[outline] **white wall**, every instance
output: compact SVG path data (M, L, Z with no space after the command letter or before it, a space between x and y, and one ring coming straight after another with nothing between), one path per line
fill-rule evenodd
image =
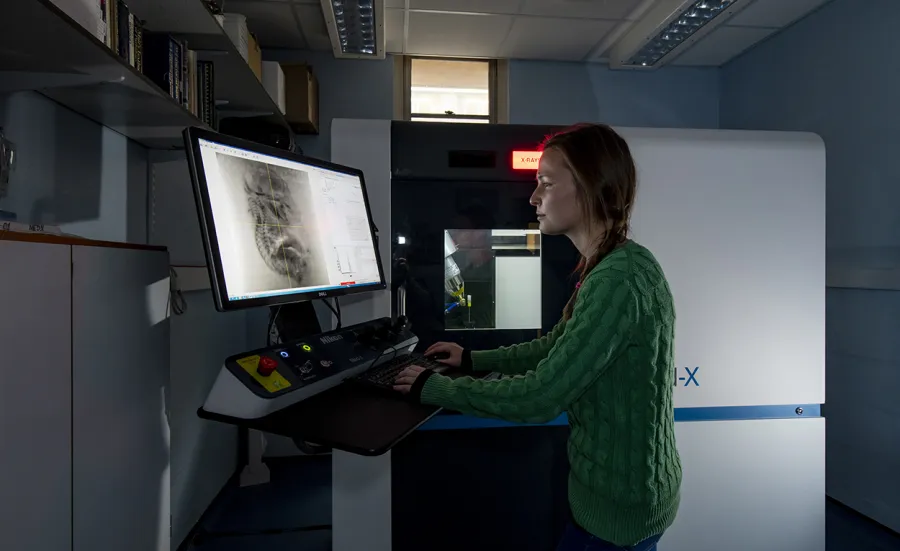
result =
M0 97L0 123L6 136L16 144L17 168L12 174L9 196L0 199L0 210L16 212L19 222L62 225L64 231L90 238L146 243L147 152L143 147L35 93L24 92Z
M301 135L297 137L297 144L306 155L328 160L331 156L331 121L335 118L346 118L391 120L393 116L393 57L388 56L383 60L367 60L335 59L331 52L313 52L274 49L263 52L264 59L285 63L308 63L319 83L319 111L320 127L318 135Z
M513 60L509 67L509 121L514 124L570 124L578 122L600 122L620 126L676 128L717 128L719 112L719 77L717 69L669 67L650 72L628 71L614 71L605 66L596 64Z
M216 311L210 290L184 293L187 309L183 315L173 316L170 366L172 391L171 418L173 540L176 544L182 541L236 469L238 454L237 429L233 426L201 419L196 412L202 405L226 357L254 347L247 340L247 312L220 313ZM205 258L188 167L183 152L152 151L149 156L150 166L150 243L168 246L172 265L177 266L205 266ZM264 333L264 326L259 329L260 338Z
M900 46L895 39L895 22L900 20L900 4L894 0L835 0L725 66L722 71L721 121L724 128L814 131L823 137L826 145L827 169L827 256L829 270L857 271L862 268L893 275L894 289L900 289L900 216L897 209L900 204L900 165L896 121L900 120L900 73L879 61L900 56ZM827 492L832 497L900 532L900 487L896 473L900 460L900 339L900 291L879 289L861 278L862 288L828 288L826 296L826 340ZM840 27L843 41L822 39Z
M159 159L159 152L148 152L145 148L35 93L27 92L0 96L0 123L7 138L16 143L18 159L8 197L0 199L0 210L16 212L20 222L59 224L64 231L95 239L169 245L172 263L204 263L194 202L183 152L166 152L163 159L181 159L171 171L171 195L156 195L155 221L148 216L148 171L150 158ZM246 349L246 316L241 313L229 315L216 313L209 292L187 294L188 310L184 316L172 316L171 333L170 395L172 548L176 548L234 471L237 457L236 431L232 427L201 420L196 415L225 356ZM151 236L150 225L158 230Z
M297 145L306 155L326 160L331 160L331 123L334 118L353 118L391 120L393 115L393 57L378 61L334 59L332 53L298 51L294 50L265 50L264 59L281 62L304 62L310 64L319 84L319 108L320 130L318 135L297 135ZM259 308L247 312L247 344L251 348L265 345L265 329L268 319L268 308ZM269 434L266 456L285 456L298 454L298 450L291 440ZM333 325L333 317L319 300L315 305L323 329L330 329Z

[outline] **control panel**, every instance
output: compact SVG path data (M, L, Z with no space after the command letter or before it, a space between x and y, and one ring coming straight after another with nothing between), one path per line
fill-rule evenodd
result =
M405 317L401 316L396 319L382 318L311 336L305 339L255 350L228 357L203 407L209 412L249 419L261 417L322 392L368 370L412 351L419 339L409 331Z

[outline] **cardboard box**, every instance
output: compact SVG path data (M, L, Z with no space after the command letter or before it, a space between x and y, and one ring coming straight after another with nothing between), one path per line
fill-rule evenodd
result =
M305 64L282 64L281 68L284 74L285 88L286 110L285 116L294 131L299 134L319 134L318 97L318 84L310 66Z
M272 99L278 106L282 114L286 113L285 83L284 78L284 73L279 63L271 61L262 61L262 82L264 87Z
M258 80L262 81L262 53L255 35L251 33L248 40L248 64L256 76Z

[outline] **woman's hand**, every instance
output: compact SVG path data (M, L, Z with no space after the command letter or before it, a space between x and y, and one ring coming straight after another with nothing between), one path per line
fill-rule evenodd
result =
M416 365L410 365L400 372L394 382L393 389L403 394L408 394L416 379L427 369Z
M463 348L459 345L455 343L445 342L438 342L431 345L424 353L426 357L434 355L445 356L435 361L455 368L460 367L462 359Z

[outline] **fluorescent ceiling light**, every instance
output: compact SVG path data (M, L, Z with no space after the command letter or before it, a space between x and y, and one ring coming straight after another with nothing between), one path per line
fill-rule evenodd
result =
M613 47L609 62L613 68L656 68L674 59L719 25L723 23L749 3L748 0L664 0L635 23L631 30Z
M369 59L385 59L384 17L385 13L383 0L320 0L332 45L334 56L338 58Z

